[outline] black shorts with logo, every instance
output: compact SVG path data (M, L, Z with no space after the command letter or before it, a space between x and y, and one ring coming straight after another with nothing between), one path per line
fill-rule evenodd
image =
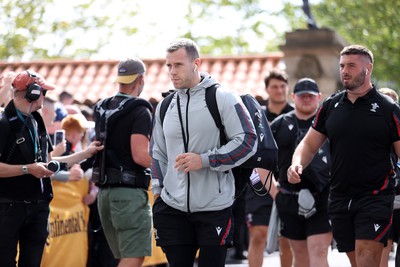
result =
M187 213L173 208L169 206L158 196L153 206L153 219L155 239L157 246L186 245L209 246L232 246L233 225L232 216L232 207L217 211L211 211Z
M268 226L272 209L273 198L263 189L259 192L262 196L257 195L248 185L245 191L245 203L246 221L248 227L255 226ZM253 186L257 189L265 186L260 182Z
M279 192L276 197L275 200L279 216L281 220L282 227L280 232L283 237L294 240L305 240L308 236L331 232L331 227L328 214L327 205L329 191L329 187L326 187L321 193L314 195L316 211L315 214L308 218L298 214L299 208L298 199L298 195Z
M341 252L349 252L355 250L355 240L374 240L382 243L386 245L390 228L391 227L392 219L394 195L392 194L379 194L377 195L367 195L356 198L346 198L330 197L328 203L328 210L332 223L333 235L337 243L338 250Z

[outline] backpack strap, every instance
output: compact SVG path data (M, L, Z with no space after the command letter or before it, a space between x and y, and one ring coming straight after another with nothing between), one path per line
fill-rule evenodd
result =
M166 112L176 92L177 91L170 90L169 93L164 99L161 103L160 110L160 115L161 125L163 125L164 120Z
M219 112L216 97L216 89L221 86L218 83L206 88L205 97L206 103L211 115L213 118L216 125L220 132L220 141L221 145L223 145L227 143L227 138L226 138L224 125L222 124L222 120Z
M206 90L205 94L205 98L206 104L212 116L217 127L220 131L220 136L221 144L224 144L228 142L224 133L224 126L222 125L222 121L218 110L218 106L216 100L216 89L221 85L217 84L215 84L205 89ZM177 91L171 90L165 95L167 95L161 103L160 110L160 116L161 124L162 126L165 118L165 116L166 112L176 92ZM223 143L222 140L226 140Z

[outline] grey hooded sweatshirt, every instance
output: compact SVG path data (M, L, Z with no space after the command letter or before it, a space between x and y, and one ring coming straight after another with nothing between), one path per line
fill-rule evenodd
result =
M229 207L233 204L235 191L234 178L230 169L241 164L255 153L257 146L257 136L248 112L240 97L219 86L216 92L216 99L219 111L229 141L225 146L220 146L219 131L207 107L205 100L205 89L217 83L208 73L201 72L202 81L196 86L189 89L178 89L166 112L163 125L160 120L160 105L157 106L151 144L151 162L152 190L154 194L160 194L166 204L176 209L186 212L217 211ZM202 169L195 171L191 171L186 174L182 171L178 171L175 167L176 156L185 152L184 140L182 133L182 128L188 142L188 151L201 155ZM182 120L180 120L177 105L177 97L179 97Z

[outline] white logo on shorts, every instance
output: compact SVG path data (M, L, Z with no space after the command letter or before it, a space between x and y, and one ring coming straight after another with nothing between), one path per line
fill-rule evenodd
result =
M376 224L374 224L375 232L377 232L381 226L382 225Z
M222 230L222 227L217 226L216 229L218 236L219 236Z

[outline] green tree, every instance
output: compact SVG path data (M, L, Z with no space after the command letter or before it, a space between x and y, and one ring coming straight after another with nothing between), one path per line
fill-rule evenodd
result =
M278 32L274 24L276 14L263 8L260 0L191 0L186 17L186 20L189 26L183 34L183 36L193 39L202 47L202 53L210 55L227 55L250 54L271 51L277 51L280 44L281 38L270 38L284 35ZM225 30L218 35L214 35L212 26L209 29L209 34L199 36L196 30L192 30L198 27L202 27L207 21L212 21L213 27ZM264 44L261 49L255 50L251 42L255 40L265 40ZM232 21L227 20L227 17L231 18L233 17Z
M95 55L106 45L119 37L114 37L117 30L125 32L126 37L131 37L140 31L144 31L143 21L137 21L135 16L140 12L141 2L129 0L117 0L113 1L101 0L82 0L77 5L75 1L51 0L28 0L0 0L0 12L7 15L1 17L0 40L0 59L7 60L54 58L89 58ZM277 51L281 40L273 37L279 34L273 23L275 14L261 7L261 0L190 0L181 2L186 5L188 12L176 32L176 36L184 36L194 39L201 45L203 54L214 55L232 55L257 53L271 51ZM157 24L146 25L145 38L139 39L142 45L158 41L157 34L163 27L161 19ZM64 2L69 6L73 5L73 13L57 17L50 12L55 9L59 8L60 2ZM208 21L212 21L212 26L207 26L209 30L206 34L199 30ZM266 40L255 49L253 40ZM108 11L117 4L119 6L126 4L122 9L113 9L113 13ZM90 38L89 42L82 44L82 40ZM177 15L171 10L170 16ZM228 22L227 17L235 17ZM218 29L217 35L213 29Z
M103 46L108 43L113 33L113 26L116 21L115 17L110 17L107 11L112 5L113 1L101 0L96 0L82 1L74 6L65 17L58 17L50 11L59 8L60 1L52 0L0 0L0 11L2 15L0 21L0 60L18 60L25 59L27 60L49 58L88 58L95 53ZM131 9L124 9L125 16L135 16L135 5L130 4ZM121 29L130 34L135 32L135 28L131 27ZM81 45L83 36L90 40L90 44Z
M397 13L400 8L400 2L396 0L356 0L352 1L340 0L321 0L319 3L312 6L312 12L320 28L329 28L336 31L350 44L360 44L366 46L373 52L375 60L373 75L373 81L379 87L387 86L400 89L400 77L397 73L400 67L400 46L398 45L400 32L400 19ZM306 27L306 23L305 16L301 9L301 6L295 6L286 0L283 14L290 20L290 24L293 29Z

